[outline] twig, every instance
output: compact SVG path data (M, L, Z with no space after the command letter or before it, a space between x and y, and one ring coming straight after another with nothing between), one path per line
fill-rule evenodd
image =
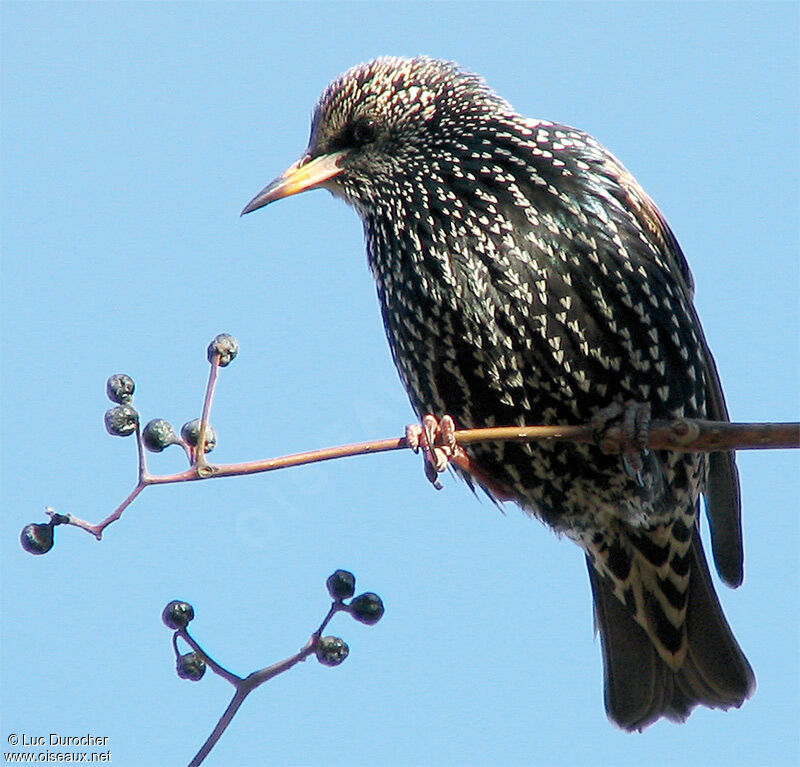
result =
M324 630L334 615L342 609L341 603L334 602L324 620L302 648L296 653L263 669L253 672L246 677L242 678L232 674L213 661L189 634L186 628L176 633L192 647L195 652L199 652L213 671L229 681L235 688L234 695L209 736L190 763L188 767L198 767L216 744L249 694L254 690L271 679L287 671L300 662L304 661L315 652L319 640Z
M174 474L154 475L147 471L144 441L136 412L131 408L134 382L126 376L126 399L111 398L116 402L125 402L125 407L112 409L106 415L122 410L121 416L112 420L111 433L121 436L135 435L138 458L137 484L113 512L99 523L94 524L68 514L59 514L48 508L50 532L55 525L70 525L84 530L100 540L106 527L119 518L125 510L147 486L197 481L205 479L249 475L341 458L410 448L416 451L419 446L410 444L406 436L369 441L320 449L274 458L229 464L214 465L208 462L205 453L213 447L210 414L220 368L228 366L238 353L238 342L229 334L219 334L206 349L210 367L198 430L188 429L178 440L167 423L169 440L153 446L148 443L148 449L161 450L173 443L180 444L191 464L186 470ZM708 452L753 449L800 448L800 423L733 423L686 419L654 421L650 424L646 445L651 449L685 452ZM496 427L455 431L450 420L447 445L441 432L433 444L426 447L430 459L431 448L463 446L489 441L533 442L537 441L594 444L605 453L620 453L626 448L626 439L620 426L609 426L598 432L591 424ZM50 547L34 551L43 554Z
M87 531L100 540L105 528L119 517L146 486L178 483L225 477L250 475L341 458L378 453L409 448L404 436L319 449L273 458L240 463L213 465L196 463L185 471L166 475L151 475L141 468L139 482L124 501L102 522L94 524L70 515L61 515L63 522ZM686 452L708 452L736 450L800 448L800 423L732 423L685 419L671 421L653 421L649 431L648 446L653 449ZM461 430L455 431L455 440L461 446L490 441L534 442L541 441L598 444L598 436L591 425L539 426L507 427ZM599 446L606 454L621 450L621 429L610 426L603 435ZM137 441L141 441L137 430Z
M196 466L198 473L201 477L206 475L210 468L205 458L206 436L206 431L209 421L210 413L213 400L220 363L220 359L218 354L211 355L209 376L205 393L200 425L198 442L194 452L195 456L194 465Z
M349 656L349 648L342 638L332 636L322 637L323 632L337 613L345 612L362 624L374 625L381 620L385 610L383 600L373 592L366 592L354 597L356 580L352 572L338 569L325 582L332 601L325 617L300 650L284 659L243 677L234 674L212 659L189 633L188 625L194 618L194 609L190 604L174 600L163 609L162 619L167 627L173 629L172 643L175 654L178 676L198 682L204 675L207 668L227 681L234 687L234 695L209 736L190 763L190 767L198 767L216 744L249 694L268 681L292 668L314 654L322 665L339 666ZM178 648L179 638L188 644L194 652L182 654Z

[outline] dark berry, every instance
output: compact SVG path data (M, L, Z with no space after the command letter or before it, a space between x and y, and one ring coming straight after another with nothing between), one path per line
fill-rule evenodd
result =
M214 357L218 357L220 367L225 367L231 363L238 353L238 342L231 334L224 333L216 336L207 349L207 355L209 362L212 362Z
M107 431L114 436L126 437L135 432L139 422L138 412L128 405L119 405L106 411L104 418Z
M106 392L109 399L118 404L129 404L132 400L135 387L135 383L131 377L125 374L114 374L108 378L106 385Z
M336 666L342 663L347 657L349 653L349 646L340 638L332 636L326 636L320 638L317 643L315 650L318 661L324 665L329 666Z
M194 419L182 425L181 434L184 441L189 445L193 447L197 446L199 440L201 419ZM216 444L216 434L209 423L206 427L205 452L207 453L212 451Z
M353 596L355 588L355 576L349 571L338 569L327 579L326 583L328 591L332 599L339 601Z
M20 536L20 541L24 550L32 554L39 555L47 553L54 546L54 540L53 525L49 523L30 523L23 527Z
M176 630L185 628L194 617L194 611L192 606L185 602L174 600L166 605L162 613L162 621L169 629Z
M177 657L176 666L177 673L180 678L192 681L199 681L203 676L206 670L206 663L202 656L196 652L191 652Z
M370 625L377 623L384 614L384 606L382 600L377 594L370 592L366 592L354 598L350 603L348 607L350 612L355 619L363 623Z
M167 421L163 419L153 419L147 423L142 432L142 437L143 443L146 449L152 452L160 452L171 445L179 443L179 440L173 429L172 425Z

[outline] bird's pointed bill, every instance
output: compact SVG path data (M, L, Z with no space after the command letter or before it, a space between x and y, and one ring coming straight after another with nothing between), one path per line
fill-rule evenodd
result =
M255 196L244 208L241 215L246 214L262 207L274 201L318 187L341 172L340 161L347 152L339 151L317 157L312 160L305 156L296 162Z

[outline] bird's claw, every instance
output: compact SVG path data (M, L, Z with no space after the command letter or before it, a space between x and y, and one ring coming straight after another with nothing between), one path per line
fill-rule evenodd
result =
M433 415L428 414L423 417L421 424L411 424L406 427L405 432L406 443L415 452L423 451L425 475L435 488L441 490L442 486L438 479L438 474L444 472L451 460L464 451L456 444L455 436L456 426L451 416L445 414L440 421Z
M644 461L649 452L647 447L651 417L650 404L630 400L623 403L614 402L598 411L592 418L592 426L596 433L597 442L606 453L620 451L622 466L627 476L635 478L640 487L644 485L643 469ZM616 441L606 438L605 434L612 425L620 428L620 439Z

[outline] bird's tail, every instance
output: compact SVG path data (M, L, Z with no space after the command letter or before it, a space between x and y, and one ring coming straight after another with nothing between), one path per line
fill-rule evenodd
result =
M614 592L612 585L599 574L587 557L587 562L594 600L596 627L600 635L604 659L605 703L608 716L615 724L627 730L642 730L662 716L677 721L684 721L696 705L725 709L740 706L755 690L755 677L724 616L713 586L696 524L692 536L688 593L685 618L686 652L680 667L673 669L664 661L646 632Z

